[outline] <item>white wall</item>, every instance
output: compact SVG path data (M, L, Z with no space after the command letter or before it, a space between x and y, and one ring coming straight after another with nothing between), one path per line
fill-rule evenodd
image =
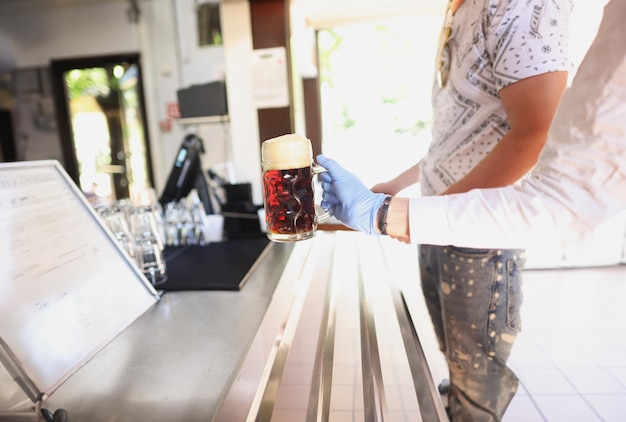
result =
M224 44L226 79L229 107L229 112L231 120L232 160L236 164L237 182L251 182L253 187L253 200L255 204L262 204L260 154L258 116L254 103L250 59L252 51L252 40L249 5L248 0L233 0L222 4L222 25Z
M222 25L224 45L228 52L221 46L197 46L197 27L195 15L196 0L143 0L139 2L141 10L138 24L131 23L127 17L128 1L112 0L42 8L0 5L0 62L5 67L14 65L18 68L48 66L51 59L110 54L124 52L139 52L141 56L151 149L157 190L162 189L183 137L188 133L195 132L204 140L207 152L203 158L204 168L233 159L237 182L252 182L255 203L261 203L257 113L251 98L249 58L252 47L248 1L231 0L222 5ZM187 86L209 82L226 78L230 120L231 124L183 126L171 121L171 129L161 128L168 121L167 104L177 101L176 90Z

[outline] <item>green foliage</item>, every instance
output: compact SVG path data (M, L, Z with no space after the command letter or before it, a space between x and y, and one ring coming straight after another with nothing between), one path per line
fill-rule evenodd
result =
M65 81L68 93L68 96L70 100L86 95L90 96L107 95L111 88L108 72L104 68L98 67L100 68L76 69L72 70L65 73Z
M429 51L435 43L423 34L438 34L429 28L416 28L415 20L399 19L351 25L318 31L319 78L322 90L324 133L326 137L336 139L347 137L351 138L369 136L373 133L383 133L414 136L429 130L431 118L430 93L432 74L429 58L435 55ZM437 28L441 23L437 19Z
M319 47L318 51L319 57L319 74L320 82L333 86L333 81L331 63L331 59L334 54L341 52L342 42L342 37L336 30L331 29L318 32L318 41Z

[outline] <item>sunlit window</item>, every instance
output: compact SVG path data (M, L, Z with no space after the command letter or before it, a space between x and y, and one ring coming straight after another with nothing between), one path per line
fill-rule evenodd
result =
M418 161L428 148L432 116L430 94L433 77L433 66L439 30L443 17L435 14L391 18L318 31L318 44L322 103L323 151L333 157L358 174L369 184L381 181L396 175L399 169L406 168Z

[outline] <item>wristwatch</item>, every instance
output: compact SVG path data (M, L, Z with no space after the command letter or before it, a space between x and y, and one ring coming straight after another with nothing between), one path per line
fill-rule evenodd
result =
M387 195L384 200L377 214L378 229L381 235L388 235L387 230L387 219L388 211L392 197L391 195Z

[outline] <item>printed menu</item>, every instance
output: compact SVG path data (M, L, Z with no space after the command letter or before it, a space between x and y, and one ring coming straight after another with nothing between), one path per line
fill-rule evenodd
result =
M35 391L26 391L31 396L51 392L92 356L158 300L158 295L115 242L100 222L89 204L56 161L0 164L0 350L0 357L7 368L20 373L12 375L33 386Z

